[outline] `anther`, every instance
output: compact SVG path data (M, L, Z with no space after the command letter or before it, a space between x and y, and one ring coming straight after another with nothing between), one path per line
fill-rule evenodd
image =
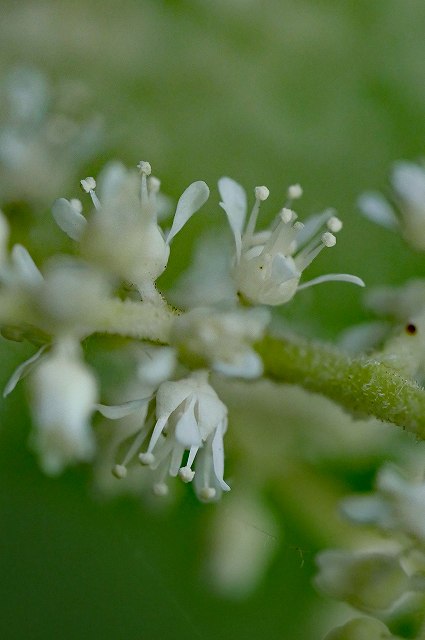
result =
M194 477L195 473L189 466L185 466L187 467L181 467L179 471L179 476L183 482L188 483L192 481Z
M150 175L152 170L151 167L150 163L146 161L140 161L137 165L137 167L139 170L141 174L146 174L144 175L149 176Z
M86 193L90 193L90 191L93 191L96 187L96 182L94 178L92 177L88 177L86 178L81 180L80 183L82 188Z
M199 495L202 500L207 501L213 500L216 496L216 491L214 488L210 487L205 487L200 490Z
M169 491L168 485L163 482L158 482L160 483L157 483L152 486L152 490L155 496L162 497L168 495Z
M336 233L340 231L342 229L343 225L342 221L337 217L335 216L331 216L327 222L327 227L331 232Z
M300 184L295 184L289 186L287 194L289 199L294 200L294 199L298 199L302 196L303 192L303 190Z
M151 453L140 453L138 457L139 457L140 464L148 466L153 464L155 460L155 456Z
M321 238L323 245L329 248L335 246L336 242L336 238L332 233L328 232L324 232Z
M118 479L124 479L127 475L127 469L124 465L120 465L118 464L114 466L112 470L112 474Z
M255 198L260 201L264 201L268 198L270 193L269 189L265 186L258 186L256 187L255 188Z
M294 218L295 214L292 210L284 207L280 213L280 218L282 222L286 224L287 223L291 222Z

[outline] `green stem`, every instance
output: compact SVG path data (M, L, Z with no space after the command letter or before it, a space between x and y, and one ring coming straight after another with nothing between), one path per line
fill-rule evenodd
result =
M298 384L311 391L326 395L356 415L369 415L394 424L414 433L419 439L425 439L425 391L412 380L406 379L379 361L364 357L354 358L334 348L296 337L276 338L267 335L256 347L263 360L265 375L277 381Z

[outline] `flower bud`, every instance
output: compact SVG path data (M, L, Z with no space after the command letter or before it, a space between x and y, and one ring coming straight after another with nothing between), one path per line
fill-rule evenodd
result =
M394 556L375 552L359 552L328 550L318 555L319 573L316 578L316 586L331 597L345 601L358 609L368 611L389 609L410 587L410 580L401 566L398 558Z
M327 634L324 640L387 640L394 638L386 626L379 620L372 618L363 617L361 618L354 618L343 625L336 628Z

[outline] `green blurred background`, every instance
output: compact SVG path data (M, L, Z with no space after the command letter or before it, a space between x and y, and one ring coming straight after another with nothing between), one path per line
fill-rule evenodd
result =
M31 65L45 71L53 83L68 79L82 81L91 89L90 109L105 116L105 151L70 178L67 197L77 194L77 178L97 171L107 159L118 157L133 166L141 159L149 159L167 194L175 198L193 179L204 179L213 188L210 203L175 243L164 287L170 286L174 274L189 262L195 238L205 228L217 228L223 217L217 206L216 179L229 174L250 189L264 183L272 190L263 215L269 220L282 202L288 184L300 181L305 192L297 210L303 215L334 205L346 224L336 249L320 258L308 272L312 276L328 271L354 272L371 285L403 282L406 278L425 274L422 258L408 251L400 239L361 219L355 207L356 196L365 189L385 187L390 163L399 158L416 158L423 153L425 134L425 4L420 0L307 0L120 0L62 1L0 0L0 74L17 65ZM270 640L316 638L318 598L310 584L314 552L329 540L301 517L297 505L312 499L290 472L280 486L265 487L264 496L285 534L274 561L259 587L244 600L223 598L207 585L202 569L211 523L223 505L200 505L188 490L174 507L162 508L130 498L102 500L90 490L90 470L73 470L54 480L43 477L26 446L29 428L22 388L1 406L0 493L1 515L0 538L0 637L8 640L74 638L153 640L157 638L254 639L261 635ZM332 340L346 325L368 318L361 304L361 292L337 283L304 292L281 313L302 331ZM359 465L343 459L332 468L315 472L335 477L340 491L370 484L376 458ZM32 348L3 342L0 380L2 384ZM256 524L240 522L240 528Z

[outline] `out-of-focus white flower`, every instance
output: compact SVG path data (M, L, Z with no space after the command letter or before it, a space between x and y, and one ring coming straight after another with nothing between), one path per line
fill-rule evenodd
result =
M394 164L391 177L391 184L393 191L393 197L398 211L378 192L365 192L358 200L358 205L363 214L372 221L392 230L399 230L407 242L414 248L421 251L425 250L425 169L422 165L405 161L400 161Z
M336 599L345 601L357 608L364 611L379 611L389 609L413 586L409 577L401 565L398 557L391 554L362 551L327 550L320 553L317 557L319 572L315 578L315 585L326 594Z
M158 224L158 205L157 198L160 185L159 180L150 176L151 168L148 162L141 161L138 166L141 174L141 188L138 188L139 182L134 173L125 171L121 165L115 164L108 171L108 175L103 177L102 186L105 196L96 197L96 181L91 176L81 181L82 189L90 194L96 211L88 221L82 214L79 205L72 201L61 198L53 205L53 216L60 227L74 240L80 240L82 253L89 260L99 264L109 271L134 284L138 289L143 299L155 301L160 297L153 284L166 268L170 250L170 242L192 216L208 200L209 190L203 181L194 182L187 188L179 199L171 228L166 237Z
M258 497L244 494L231 496L224 507L218 511L209 531L211 546L208 558L207 572L214 587L219 593L232 598L242 598L247 596L256 588L263 577L277 548L279 541L278 527L273 515L261 501Z
M284 207L269 230L261 232L255 232L260 203L268 198L269 192L267 187L255 187L255 203L245 229L244 227L247 210L247 200L245 190L232 179L225 177L219 180L218 187L222 201L220 205L226 213L235 238L236 252L233 273L238 290L245 299L254 304L281 305L292 299L296 292L304 288L327 281L344 281L364 286L363 281L358 277L346 274L330 274L316 278L300 285L302 273L325 247L333 247L336 243L335 235L342 227L341 221L330 211L310 218L305 225L297 221L297 215L290 209Z
M31 395L31 408L34 424L34 430L32 436L32 445L38 454L44 471L52 476L60 473L66 466L91 459L95 451L95 443L90 424L90 419L97 401L97 384L95 376L81 360L79 343L71 338L58 339L51 352L41 360L29 379Z
M324 640L396 640L395 636L393 636L386 625L376 618L362 617L352 619L340 626L334 629L327 634Z
M354 496L346 499L342 506L343 513L353 521L366 524L373 524L387 531L400 532L425 543L425 484L424 480L414 482L406 479L397 468L391 465L387 465L382 468L377 477L377 492L366 496Z
M232 311L220 311L206 307L202 307L191 310L187 313L177 317L173 326L171 341L184 352L189 353L206 361L216 371L227 376L249 378L255 378L262 374L263 368L261 359L250 345L261 338L270 317L266 309L240 309Z
M2 125L0 129L0 165L2 169L2 179L0 183L0 193L3 199L25 198L49 201L72 180L74 172L81 162L86 161L99 149L103 126L99 117L94 117L80 121L75 118L75 114L69 112L70 100L67 101L66 111L53 100L52 90L45 76L38 70L20 67L13 70L2 79L0 108L3 112Z

